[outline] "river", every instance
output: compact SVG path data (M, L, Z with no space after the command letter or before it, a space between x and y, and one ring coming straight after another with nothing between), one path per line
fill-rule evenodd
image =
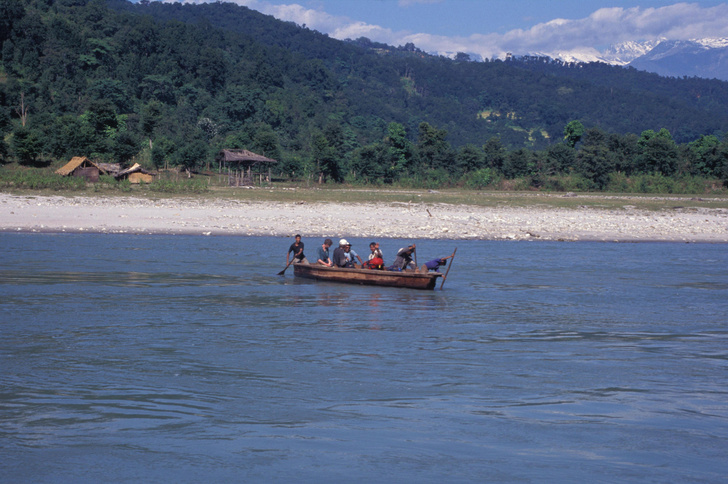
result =
M728 249L726 245L661 243L638 244L417 240L419 263L458 251L443 290L427 291L331 284L276 275L283 267L289 238L2 233L0 262L0 481L9 482L725 482L728 468ZM408 240L380 240L387 262ZM364 257L370 240L349 239ZM310 260L321 240L304 238Z

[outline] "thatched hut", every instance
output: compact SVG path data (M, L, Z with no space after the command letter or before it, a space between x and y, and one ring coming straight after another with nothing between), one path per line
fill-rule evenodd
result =
M153 181L154 174L144 169L136 162L133 166L125 170L123 170L115 174L114 177L118 180L127 179L133 184L139 184L140 182L149 183Z
M55 173L64 176L73 176L82 177L91 182L98 182L100 174L106 174L106 171L99 165L85 157L73 157L67 164L55 171Z
M236 174L234 178L231 172L231 184L237 185L244 184L252 184L254 179L254 175L259 175L262 180L263 173L270 180L270 165L278 162L277 161L244 149L224 149L219 152L216 157L216 161L220 164L220 168L228 167L229 170L234 170ZM237 175L238 170L241 176ZM254 166L256 171L253 171Z

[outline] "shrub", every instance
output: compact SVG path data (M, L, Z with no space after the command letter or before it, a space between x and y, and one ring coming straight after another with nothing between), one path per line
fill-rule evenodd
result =
M19 169L11 170L4 168L0 170L0 186L5 187L33 189L72 190L78 191L86 189L86 183L85 179L78 177L66 177L40 170L34 169Z
M497 183L497 177L494 171L490 168L482 168L465 176L465 187L471 189L482 189L492 184Z

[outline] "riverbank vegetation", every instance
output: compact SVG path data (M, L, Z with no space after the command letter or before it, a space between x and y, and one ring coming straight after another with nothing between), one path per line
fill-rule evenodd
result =
M392 47L361 39L343 41L228 3L189 5L156 2L0 0L0 162L11 165L0 173L0 186L60 190L81 190L83 183L51 174L73 156L86 156L97 162L138 163L148 170L180 169L191 175L188 180L159 176L146 189L174 193L202 193L229 180L213 159L221 149L244 148L274 159L271 183L301 186L335 186L561 192L722 193L728 183L728 82L700 79L669 79L629 69L592 64L568 65L546 59L470 62L461 54L454 60L430 56L411 45ZM130 183L101 178L93 191L133 191Z

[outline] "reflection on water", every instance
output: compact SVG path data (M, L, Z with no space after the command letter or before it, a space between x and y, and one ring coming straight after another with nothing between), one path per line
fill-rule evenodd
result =
M719 245L458 242L458 254L443 292L333 284L276 276L289 240L258 238L0 234L4 249L0 273L0 362L0 444L3 448L0 477L9 482L126 480L145 481L372 481L376 480L437 482L466 481L603 481L720 482L728 471L728 391L724 382L728 361L728 252ZM421 241L421 258L452 252L452 241ZM389 254L405 241L380 241Z
M37 284L41 285L62 284L101 284L109 286L130 287L142 287L158 285L171 286L195 286L206 285L221 286L232 285L239 286L244 284L246 279L236 276L226 276L207 274L124 272L88 272L68 271L58 272L50 271L31 273L20 271L6 271L0 270L0 278L7 284Z

